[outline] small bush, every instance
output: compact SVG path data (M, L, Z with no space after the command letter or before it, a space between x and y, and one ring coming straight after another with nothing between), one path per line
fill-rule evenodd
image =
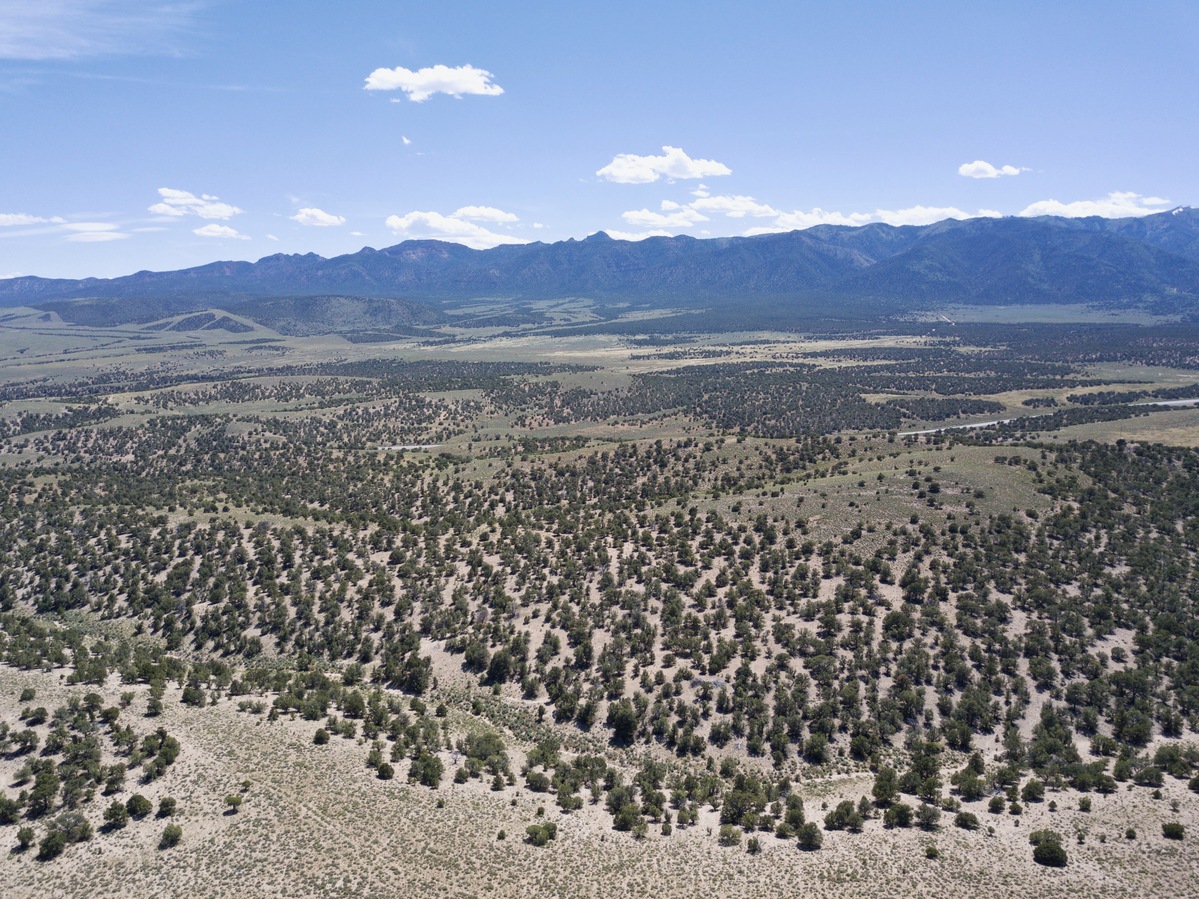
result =
M159 844L159 849L166 849L174 847L180 842L182 835L182 827L174 823L166 825L162 833Z
M890 828L897 827L906 828L911 826L914 814L912 807L905 803L896 803L890 807L884 812L883 819L884 826Z
M1185 835L1185 826L1178 822L1167 822L1162 824L1162 833L1165 838L1175 840L1182 840Z
M972 831L978 829L980 825L977 816L969 812L959 812L954 819L955 826L963 829Z
M1044 785L1040 780L1032 779L1022 788L1021 797L1025 803L1039 802L1043 800L1045 791Z
M1067 853L1060 843L1052 840L1041 841L1034 849L1033 856L1035 862L1041 865L1051 867L1064 867L1067 863Z
M534 846L541 847L545 846L552 840L556 839L557 833L557 826L552 822L547 822L542 824L532 825L526 828L526 842Z
M127 806L118 800L114 800L112 804L105 810L104 816L104 820L107 827L112 830L116 830L124 828L128 823L130 816Z
M128 799L125 805L129 815L134 818L141 819L151 811L153 806L150 800L140 794L135 794Z
M51 830L43 839L39 845L38 860L45 861L55 858L63 852L67 844L66 836L62 831L56 830Z
M823 835L818 826L813 822L807 822L798 826L797 833L797 840L798 848L804 851L815 851L821 848L823 841Z

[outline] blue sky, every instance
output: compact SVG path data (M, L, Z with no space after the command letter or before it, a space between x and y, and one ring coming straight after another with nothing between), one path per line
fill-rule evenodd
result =
M531 0L425 4L372 0L336 4L307 0L0 0L0 276L100 277L285 253L337 254L431 236L477 246L583 237L598 230L629 237L657 233L717 236L873 221L913 224L983 214L1141 214L1199 202L1195 149L1199 144L1199 2L965 2L719 3L702 0L577 4Z

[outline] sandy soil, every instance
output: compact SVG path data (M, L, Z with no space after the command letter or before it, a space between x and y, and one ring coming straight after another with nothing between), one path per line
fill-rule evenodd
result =
M1199 881L1199 798L1170 778L1156 802L1145 788L1093 797L1092 813L1077 812L1077 794L1049 794L1061 810L1048 812L1048 802L1030 806L1021 818L987 815L984 803L970 803L984 829L971 834L953 827L947 814L938 833L884 829L873 819L862 834L828 833L822 851L802 854L793 843L761 833L763 852L757 856L715 844L716 814L707 812L698 826L664 839L654 831L643 842L609 830L609 818L598 808L564 816L547 796L514 789L492 794L485 783L454 786L448 777L437 792L405 784L401 767L393 781L380 782L364 764L367 746L337 738L323 748L311 744L313 722L275 722L238 712L232 701L202 710L182 707L171 689L161 723L184 744L179 760L159 782L141 792L176 796L185 837L179 847L164 852L155 849L163 822L150 817L114 834L101 834L50 862L37 862L33 852L0 855L0 892L7 897L204 896L217 897L298 896L358 897L431 896L693 897L702 896L930 897L1036 895L1043 897L1188 895ZM14 722L19 689L30 684L48 709L82 688L62 686L60 675L0 669L0 717ZM1033 865L1027 832L1049 826L1065 836L1071 864L1060 871ZM821 804L868 793L868 777L806 785L809 818L822 818ZM521 842L540 805L559 826L558 840L542 850ZM247 778L252 784L240 814L223 814L223 798ZM1179 819L1189 829L1184 842L1166 841L1160 823ZM86 813L99 825L105 800L96 799ZM0 838L15 846L15 827L4 827ZM145 693L141 690L130 712L141 714ZM936 844L940 859L925 858L927 845ZM1139 832L1135 842L1123 838L1129 825Z

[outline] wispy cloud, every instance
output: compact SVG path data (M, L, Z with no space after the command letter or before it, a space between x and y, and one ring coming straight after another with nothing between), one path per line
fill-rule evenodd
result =
M454 67L437 65L413 71L403 67L375 69L365 80L365 90L402 90L412 102L421 103L440 93L449 95L459 99L466 95L497 96L504 93L503 88L493 82L491 72L468 65Z
M617 154L611 162L596 172L599 177L612 182L641 184L655 182L664 177L669 180L696 179L727 175L732 174L731 169L718 161L707 159L693 159L679 147L662 146L662 155Z
M0 59L56 60L127 54L170 54L179 52L179 38L189 31L202 4L197 2L150 2L146 0L4 0L0 5Z
M61 224L65 222L64 218L58 217L44 217L31 215L23 213L0 213L0 227L27 226L41 224Z
M81 222L66 223L59 225L61 231L66 232L65 239L70 242L83 243L108 242L130 238L131 234L121 230L119 225L111 222L101 222L89 221Z

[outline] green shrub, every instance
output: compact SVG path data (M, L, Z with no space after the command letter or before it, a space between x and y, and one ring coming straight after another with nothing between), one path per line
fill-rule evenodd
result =
M1041 865L1051 867L1064 867L1067 863L1067 854L1061 843L1051 840L1047 840L1040 843L1034 848L1033 857L1035 862Z
M823 835L818 826L813 822L807 822L798 826L797 833L797 842L798 848L804 851L815 851L821 848L823 841Z
M167 849L176 846L180 841L182 837L182 827L174 823L166 825L162 833L159 844L159 849Z
M139 819L145 816L152 810L153 806L150 800L140 794L135 794L128 799L125 805L129 815L134 818Z

